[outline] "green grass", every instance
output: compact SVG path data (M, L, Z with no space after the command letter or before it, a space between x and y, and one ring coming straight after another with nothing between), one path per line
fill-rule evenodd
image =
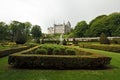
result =
M120 54L119 54L112 52L102 51L100 50L86 49L81 48L81 49L94 52L102 54L109 56L113 57L112 58L111 64L112 68L111 69L99 70L49 70L33 69L32 70L26 69L15 69L10 67L7 62L8 62L8 57L0 58L0 80L120 80Z

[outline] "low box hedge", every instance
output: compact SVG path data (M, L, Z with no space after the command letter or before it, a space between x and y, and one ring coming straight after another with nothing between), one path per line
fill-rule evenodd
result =
M88 44L90 45L86 44L82 44L81 46L80 44L80 47L87 48L95 49L107 51L113 52L117 52L120 53L120 46L108 45L96 45Z
M84 56L63 56L53 55L55 56L51 55L33 55L35 56L31 55L26 55L22 56L24 55L20 56L21 55L17 56L18 55L14 56L9 56L9 64L13 65L13 66L21 68L21 67L24 68L45 68L60 69L72 69L70 68L74 69L83 68L92 69L99 68L103 68L104 66L109 64L111 59L110 57L93 57L89 56L85 57L86 56L82 57Z
M22 47L14 48L4 50L0 50L0 57L8 56L10 54L14 53L25 50L30 48L31 47L23 46Z
M107 65L110 64L111 57L107 57L99 54L91 53L93 55L47 55L33 54L29 54L27 53L31 53L31 52L36 50L39 46L37 46L35 47L30 49L17 53L10 55L8 61L9 64L15 67L22 68L45 68L50 69L48 68L57 69L82 69L80 68L87 69L91 69L102 68ZM85 53L87 53L86 51Z

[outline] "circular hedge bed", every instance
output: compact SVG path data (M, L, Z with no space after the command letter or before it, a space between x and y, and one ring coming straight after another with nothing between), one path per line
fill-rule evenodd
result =
M103 67L108 65L109 64L110 64L111 57L104 56L96 53L94 53L83 51L78 48L74 48L62 46L56 45L41 45L30 49L17 53L10 55L8 61L9 64L15 67L24 68L42 68L47 69L45 68L50 69L48 68L57 69L82 69L80 68L88 69L92 69L103 68Z

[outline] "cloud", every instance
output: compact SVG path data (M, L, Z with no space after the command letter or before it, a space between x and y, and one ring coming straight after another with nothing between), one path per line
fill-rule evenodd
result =
M88 22L94 18L99 15L112 13L113 12L118 12L120 11L119 0L0 0L0 21L10 22L12 20L16 20L24 22L27 21L31 22L33 25L37 24L41 26L43 32L47 32L47 28L50 26L53 26L54 22L57 23L63 23L65 20L67 23L68 19L71 23L73 27L75 26L78 21L85 20Z

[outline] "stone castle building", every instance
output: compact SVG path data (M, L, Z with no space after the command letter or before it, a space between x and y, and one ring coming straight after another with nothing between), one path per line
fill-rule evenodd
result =
M65 24L66 23L60 24L54 24L54 26L53 27L49 27L48 30L48 34L63 34L61 33L65 34L70 32L71 30L71 25L69 21Z

